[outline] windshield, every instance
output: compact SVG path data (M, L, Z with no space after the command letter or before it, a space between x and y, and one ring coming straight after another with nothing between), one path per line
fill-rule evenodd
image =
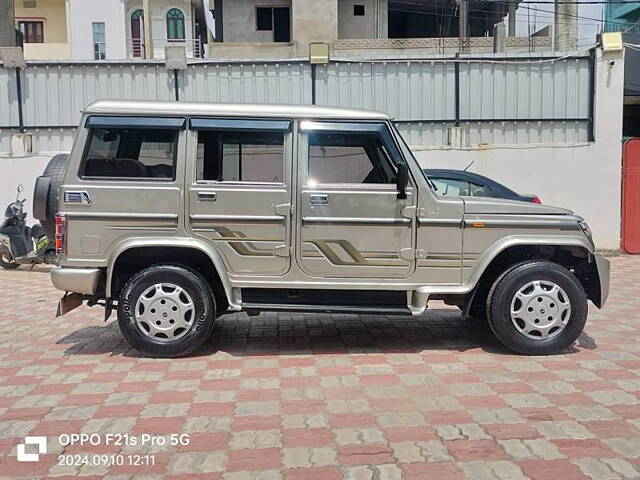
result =
M427 181L429 185L433 190L438 190L435 186L426 174L426 173L417 160L406 142L394 123L392 123L393 131L398 141L399 141L402 152L405 158L410 158L418 165L419 169L422 173Z

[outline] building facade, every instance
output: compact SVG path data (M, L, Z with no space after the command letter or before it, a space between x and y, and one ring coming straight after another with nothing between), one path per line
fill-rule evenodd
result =
M494 26L502 21L506 12L494 2L471 1L474 14L469 19L469 37L460 38L456 2L452 0L415 0L408 11L407 2L396 0L24 0L15 0L16 27L22 32L25 56L29 60L88 60L163 59L166 45L183 45L189 59L209 58L219 59L303 58L307 56L310 42L327 42L338 55L359 54L364 50L371 56L401 56L476 52L483 53L495 51L498 44L506 51L548 51L551 44L549 36L507 37L499 43L494 37Z
M605 30L610 31L640 32L640 3L626 2L612 2L609 0L605 6Z
M197 7L201 11L203 3L199 0L152 0L150 11L151 48L145 44L145 18L142 0L15 0L16 28L21 31L25 58L33 60L115 60L153 58L163 58L165 46L175 43L185 45L189 58L199 58L204 54L200 40L199 24L194 13Z

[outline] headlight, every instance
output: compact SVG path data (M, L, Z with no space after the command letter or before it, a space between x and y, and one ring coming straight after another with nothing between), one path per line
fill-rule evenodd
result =
M579 226L582 231L589 240L592 246L594 246L594 244L591 230L589 226L586 221L582 220L579 220L578 223Z

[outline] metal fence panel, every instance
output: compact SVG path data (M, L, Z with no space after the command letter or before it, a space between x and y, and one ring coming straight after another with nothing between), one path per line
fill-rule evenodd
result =
M79 121L81 110L94 101L110 99L129 100L173 100L173 78L161 64L143 64L127 63L123 64L57 64L31 65L23 71L24 122L28 126L67 126L76 125Z
M507 122L497 121L493 122L462 122L467 134L467 143L471 145L505 145L568 144L588 141L589 130L588 123L584 121L511 121Z
M448 144L448 129L454 125L453 123L439 122L420 122L411 121L407 122L396 122L396 126L407 143L413 146L443 146Z
M18 125L18 120L17 95L15 70L0 68L0 126Z
M588 57L568 58L550 62L525 56L517 61L508 58L464 59L453 60L437 59L360 61L342 60L316 67L315 96L317 104L382 111L396 119L400 129L411 145L442 146L448 145L448 129L456 124L462 127L469 145L487 144L570 143L590 141L591 65ZM49 151L69 146L73 126L77 125L81 110L94 101L102 99L147 100L174 100L176 93L174 74L158 62L30 62L22 74L24 125L34 136L34 148ZM178 73L178 94L182 101L293 104L311 104L314 96L312 68L307 62L282 60L257 62L211 62L190 64L187 69ZM18 107L15 71L0 68L0 126L16 128L18 124ZM0 131L4 152L9 130ZM459 87L459 96L456 100L456 83Z
M317 103L321 105L356 108L385 112L400 121L451 120L455 118L455 76L453 63L431 62L393 61L389 62L341 62L317 67Z
M491 119L521 119L525 120L542 119L564 119L587 118L589 111L589 59L585 57L548 62L501 63L461 62L460 67L460 116L462 120Z
M311 80L309 64L292 62L283 63L211 64L191 64L180 76L180 99L185 101L208 102L247 103L302 104L311 103Z

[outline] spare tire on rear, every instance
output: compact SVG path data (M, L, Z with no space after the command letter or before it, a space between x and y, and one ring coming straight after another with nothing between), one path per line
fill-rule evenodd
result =
M45 233L50 240L55 239L55 216L58 211L60 187L65 176L69 154L59 154L52 157L44 171L43 176L37 177L33 197L33 214L41 223Z

